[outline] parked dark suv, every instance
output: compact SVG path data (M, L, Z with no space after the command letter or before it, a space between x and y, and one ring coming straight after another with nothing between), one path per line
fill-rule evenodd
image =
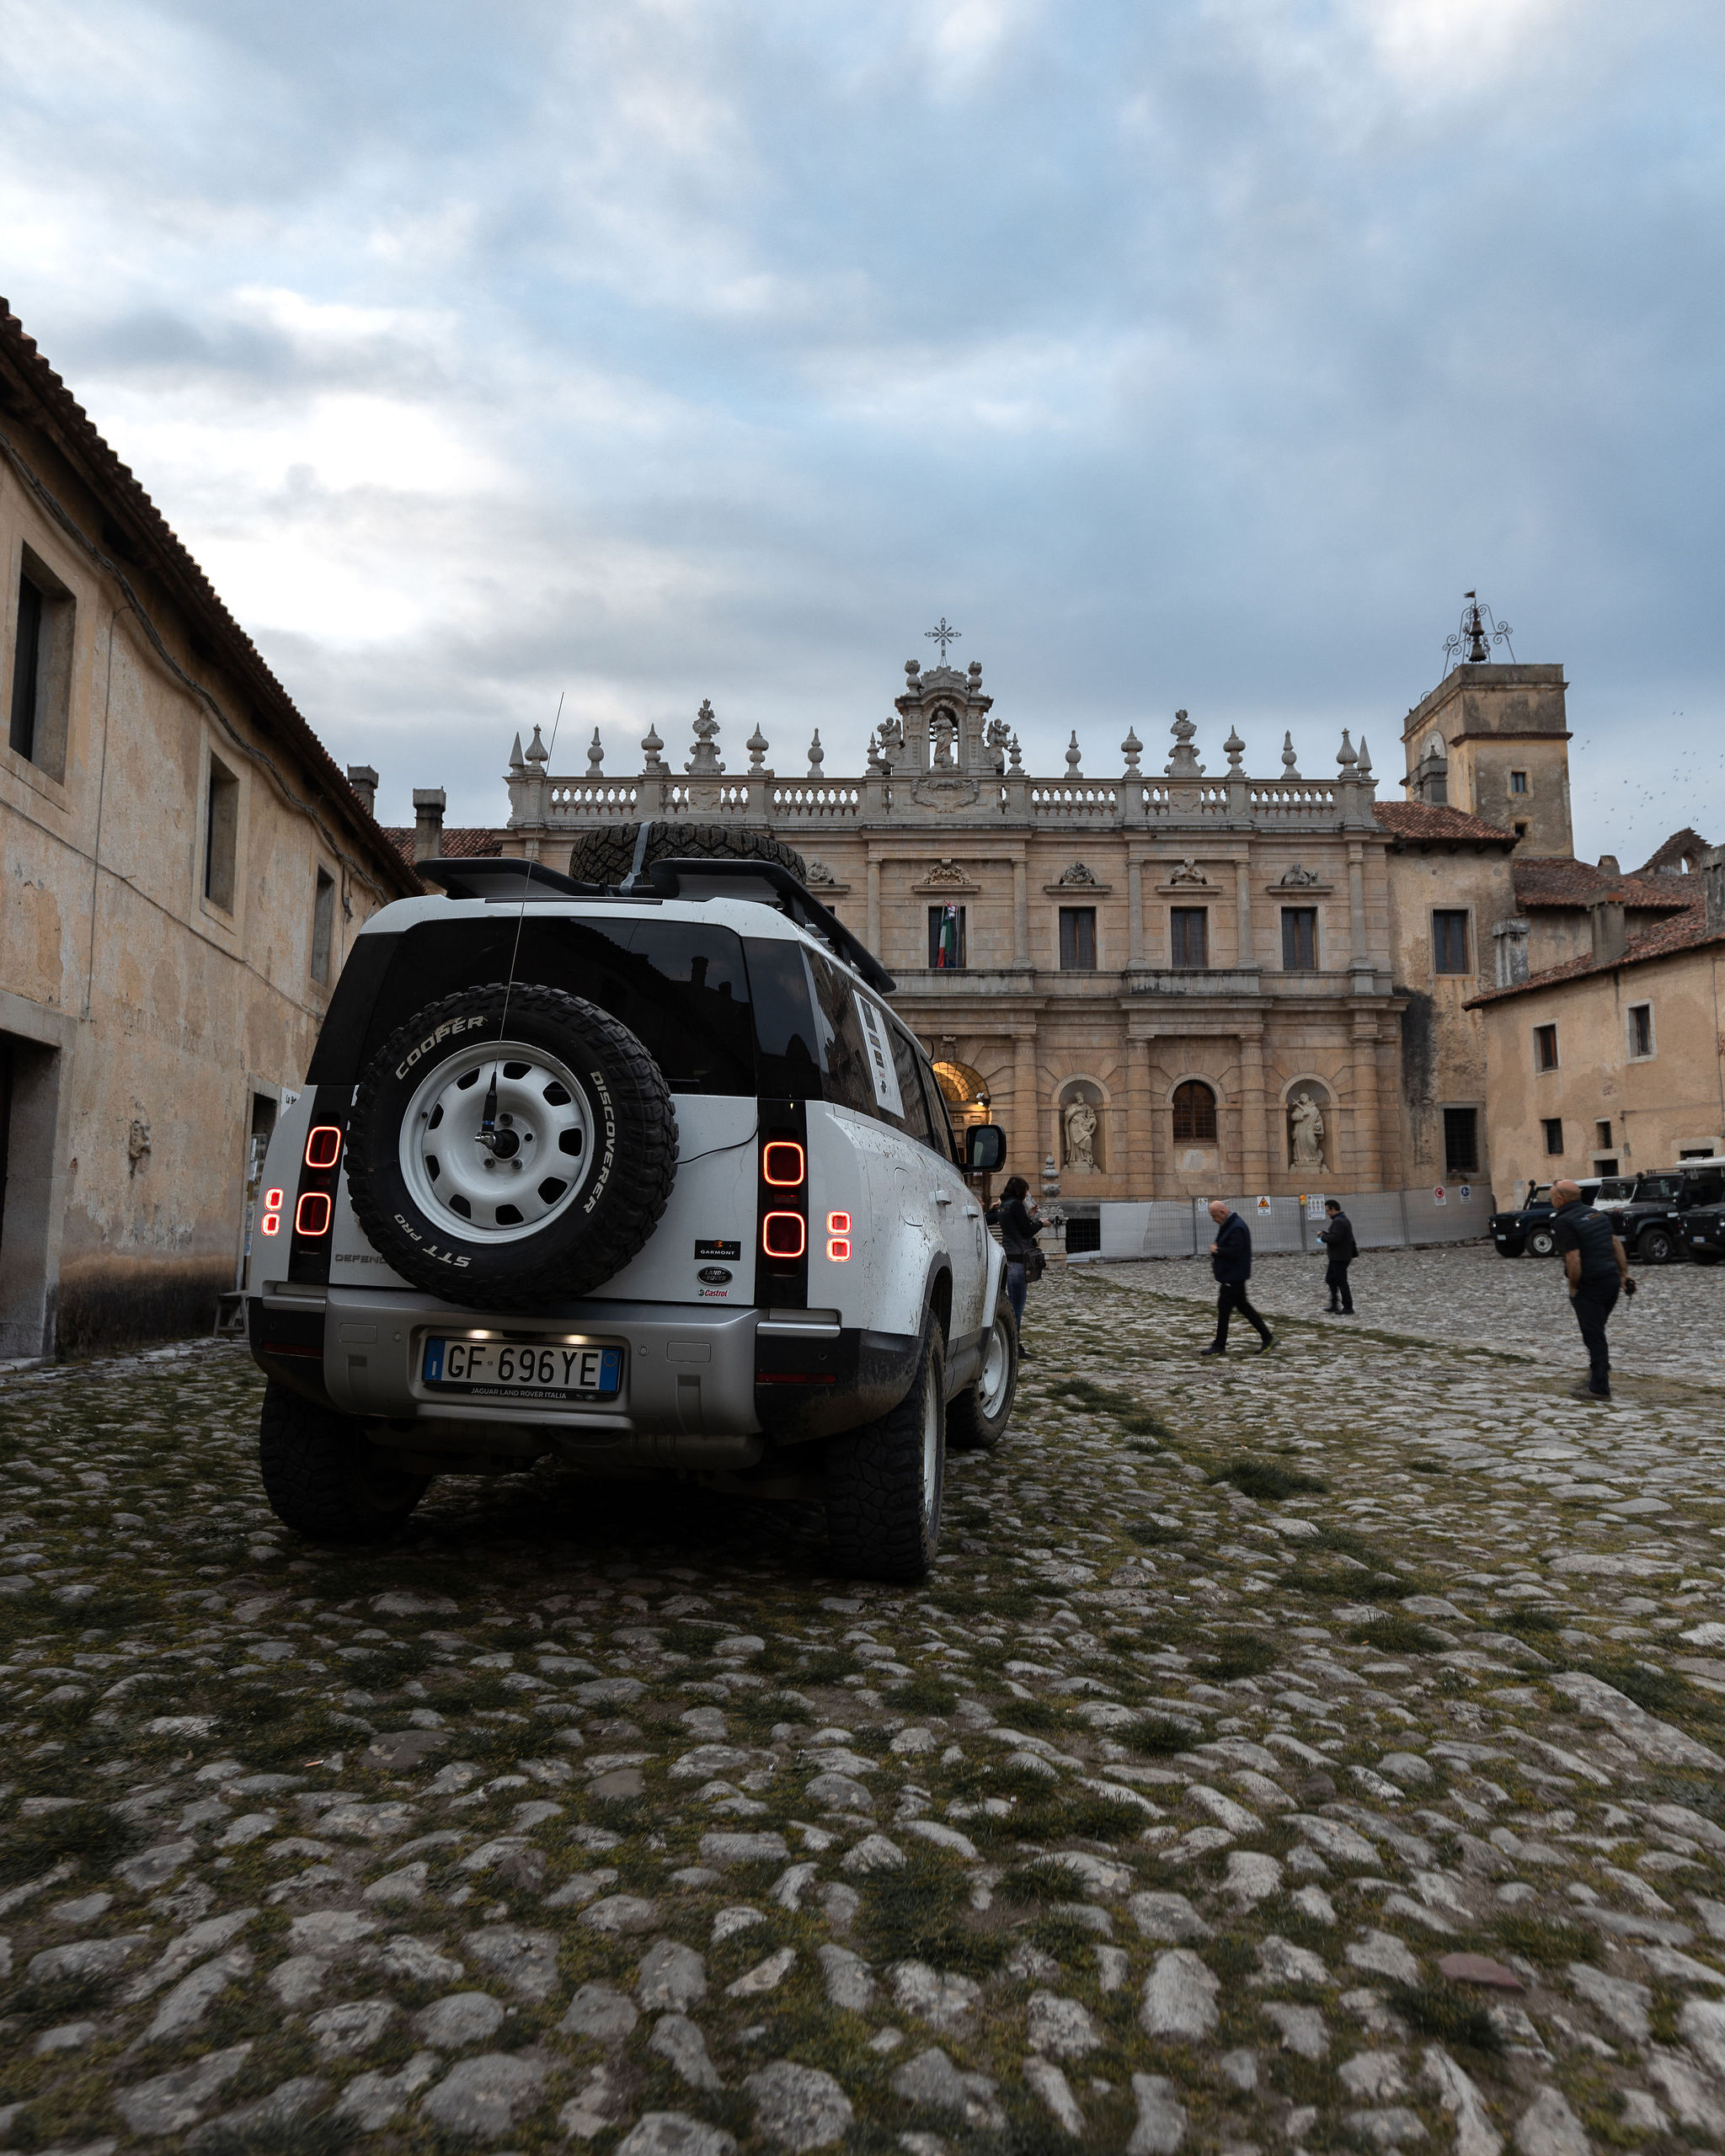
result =
M1491 1215L1490 1230L1499 1255L1509 1258L1526 1256L1546 1258L1553 1255L1556 1247L1553 1229L1554 1209L1550 1200L1550 1185L1530 1186L1522 1206Z
M1725 1169L1712 1161L1686 1164L1679 1169L1639 1177L1629 1201L1616 1210L1616 1228L1632 1261L1648 1263L1665 1263L1692 1252L1694 1246L1689 1227L1690 1215L1697 1209L1718 1206L1725 1198Z
M1725 1203L1695 1207L1683 1218L1683 1233L1692 1261L1700 1265L1716 1265L1725 1260Z

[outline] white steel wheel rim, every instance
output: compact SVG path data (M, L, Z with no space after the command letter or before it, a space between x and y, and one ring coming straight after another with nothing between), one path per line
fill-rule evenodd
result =
M940 1450L943 1421L943 1408L931 1372L925 1380L923 1403L922 1460L925 1526L932 1536L938 1505Z
M979 1401L985 1417L991 1419L997 1414L1005 1399L1011 1370L1011 1358L1007 1316L998 1311L987 1338L982 1371L978 1384Z
M595 1129L586 1096L569 1067L543 1049L517 1043L473 1044L456 1052L421 1080L402 1119L398 1162L409 1193L422 1214L445 1232L469 1242L505 1244L542 1231L571 1207L591 1171ZM483 1126L493 1074L496 1077L495 1129L488 1144Z

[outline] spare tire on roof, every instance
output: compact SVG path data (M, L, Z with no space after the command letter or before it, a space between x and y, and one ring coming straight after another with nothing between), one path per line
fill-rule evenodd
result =
M782 867L801 881L806 881L806 862L798 851L764 832L729 824L659 821L648 825L648 841L641 864L644 867L664 859L692 858L758 861ZM632 873L642 825L638 822L580 832L574 838L568 873L574 878L611 885L620 883Z
M678 1161L678 1124L661 1069L633 1032L591 1002L548 986L520 981L473 987L426 1006L388 1038L362 1072L350 1123L345 1160L352 1211L372 1246L404 1280L471 1309L540 1308L584 1295L608 1280L644 1248L668 1203Z

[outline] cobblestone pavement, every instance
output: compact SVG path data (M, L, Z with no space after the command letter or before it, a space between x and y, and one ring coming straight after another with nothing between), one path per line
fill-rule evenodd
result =
M1670 1381L1604 1413L1574 1406L1549 1370L1462 1344L1401 1346L1363 1331L1290 1321L1275 1354L1199 1364L1205 1312L1095 1267L1036 1290L1021 1408L1002 1449L951 1464L948 1549L927 1592L823 1577L818 1516L690 1492L583 1484L562 1471L436 1486L401 1545L359 1555L304 1547L273 1525L250 1464L259 1385L239 1352L216 1347L10 1379L0 1390L6 1680L0 1914L5 1983L0 2147L101 2151L575 2149L668 2156L808 2148L1130 2152L1429 2148L1477 2156L1720 2145L1725 2127L1725 1585L1719 1392Z
M1583 1377L1587 1359L1569 1305L1560 1260L1501 1259L1489 1243L1366 1252L1350 1268L1359 1326L1448 1344L1461 1338L1489 1344L1502 1352L1556 1363ZM1653 1377L1687 1377L1710 1385L1722 1382L1721 1346L1725 1338L1725 1269L1679 1264L1633 1268L1637 1294L1619 1302L1608 1326L1614 1368ZM1327 1300L1322 1257L1289 1255L1256 1258L1250 1293L1264 1314L1319 1317ZM1207 1259L1107 1266L1109 1277L1162 1294L1215 1305Z

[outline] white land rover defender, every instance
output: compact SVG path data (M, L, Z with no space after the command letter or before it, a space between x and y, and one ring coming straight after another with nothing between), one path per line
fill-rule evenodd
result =
M756 1497L823 1497L835 1564L847 1573L907 1581L924 1575L938 1546L945 1448L992 1448L1006 1428L1017 1378L1017 1336L973 1177L1003 1165L1004 1133L975 1126L958 1148L927 1058L882 999L895 985L870 953L803 885L801 860L764 834L650 823L579 839L570 877L507 857L419 864L446 895L392 903L365 924L337 985L302 1094L272 1135L247 1284L248 1342L267 1378L259 1449L266 1494L284 1524L321 1540L368 1540L404 1522L435 1475L515 1472L544 1454L599 1475L670 1471Z

